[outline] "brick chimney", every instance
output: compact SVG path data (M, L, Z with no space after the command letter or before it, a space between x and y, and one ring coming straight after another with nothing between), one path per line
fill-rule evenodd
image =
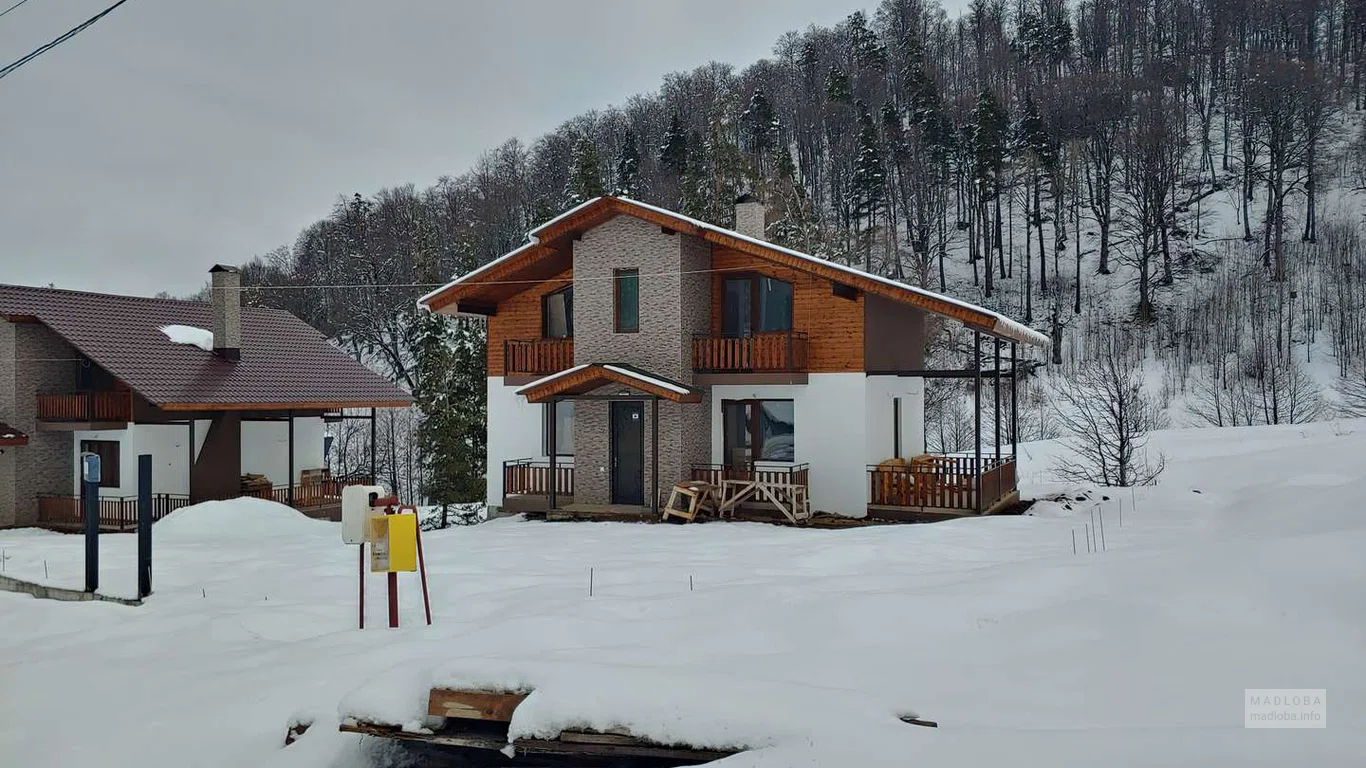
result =
M210 269L211 281L211 294L213 317L213 338L214 354L226 360L235 361L240 360L241 348L241 276L238 268L224 265L216 265Z
M744 193L735 202L735 231L748 237L759 240L766 240L766 206L750 193Z

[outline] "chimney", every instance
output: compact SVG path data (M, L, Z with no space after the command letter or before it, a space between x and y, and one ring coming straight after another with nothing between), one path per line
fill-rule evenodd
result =
M735 202L735 231L742 235L759 240L766 240L766 206L750 193L744 193Z
M213 319L213 340L214 354L223 359L233 361L240 360L241 344L241 300L240 296L241 276L238 268L224 265L216 265L210 269Z

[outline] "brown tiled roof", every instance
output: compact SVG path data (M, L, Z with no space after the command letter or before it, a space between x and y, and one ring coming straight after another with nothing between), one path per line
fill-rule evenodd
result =
M195 346L171 342L159 328L172 324L212 329L212 306L206 303L122 296L44 288L0 285L0 315L16 320L31 319L46 325L85 355L152 403L168 409L189 409L200 405L213 409L322 408L407 405L412 401L408 394L341 351L316 330L286 311L243 306L241 360L233 363Z
M9 446L26 445L28 442L28 437L25 433L0 421L0 446Z

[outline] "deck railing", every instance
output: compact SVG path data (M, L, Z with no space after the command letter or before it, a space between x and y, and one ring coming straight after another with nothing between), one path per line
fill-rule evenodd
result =
M897 507L936 508L970 511L977 510L976 483L979 468L974 456L932 456L905 466L869 465L869 503L874 506ZM984 456L981 461L982 510L985 510L1016 489L1016 466L1013 458L996 459Z
M298 510L307 511L340 503L341 489L349 485L373 485L370 476L351 475L344 478L332 478L294 485L293 507ZM40 494L38 498L38 525L59 528L80 528L84 523L84 507L82 497L74 495ZM101 529L125 531L137 528L138 500L136 496L101 496L99 500L99 519ZM152 495L152 518L154 523L177 509L191 505L190 496L182 494L157 493ZM261 498L289 506L289 485L251 490L245 489L238 494L227 498Z
M78 528L84 524L83 502L80 496L48 495L38 495L38 521L40 525L61 528ZM136 496L128 497L100 497L98 506L100 527L106 530L129 530L136 527L138 515L138 500ZM189 505L189 497L183 494L163 494L152 495L152 516L154 523L176 510Z
M756 480L761 482L780 483L809 486L809 463L794 464L757 462L740 467L717 464L692 464L690 468L690 479L720 485L723 480Z
M808 355L809 344L806 333L786 331L739 336L697 335L692 342L692 362L694 371L706 373L806 372L809 366Z
M83 393L41 393L37 395L37 419L48 421L115 422L129 422L132 417L132 402L131 391L98 391Z
M574 345L572 339L538 339L536 340L508 340L504 342L504 360L506 373L512 375L547 375L568 369L574 365Z
M503 462L503 487L504 495L549 495L551 472L548 460L535 460L527 458L507 461ZM574 465L557 461L555 468L556 486L556 494L568 496L574 494Z

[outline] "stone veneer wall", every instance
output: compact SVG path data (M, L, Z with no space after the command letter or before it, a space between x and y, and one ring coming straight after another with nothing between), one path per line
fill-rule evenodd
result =
M12 418L11 425L29 434L29 445L11 449L14 454L12 519L5 520L4 509L0 506L0 527L33 525L37 520L37 495L41 493L74 494L74 456L72 432L66 431L47 431L38 429L36 415L38 394L42 392L65 392L73 390L76 381L79 353L61 337L42 324L12 324L13 405L3 418ZM0 361L0 390L4 389L4 363Z
M691 341L693 334L708 332L710 324L710 278L711 246L698 238L664 232L660 227L623 215L588 231L574 244L575 364L620 362L685 384L692 384ZM605 401L578 401L575 406L575 503L610 503L609 404ZM708 404L679 404L660 402L660 489L663 494L675 482L686 478L689 463L705 461L710 451L710 422ZM640 330L631 334L614 332L614 270L639 269ZM652 486L651 406L647 404L645 411L645 486L648 505ZM604 393L620 392L621 387L610 387Z
M15 334L14 325L0 318L0 423L10 423L17 428L17 416L15 409ZM0 447L0 528L11 526L15 523L15 476L17 447Z

